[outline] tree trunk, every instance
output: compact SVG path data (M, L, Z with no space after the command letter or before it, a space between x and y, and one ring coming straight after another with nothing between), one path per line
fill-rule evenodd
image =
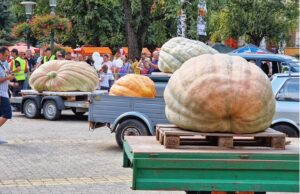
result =
M264 36L261 36L253 34L249 34L250 40L250 42L258 47L259 47L260 43L262 40Z
M127 37L128 47L128 57L129 59L133 59L140 56L140 50L138 46L137 34L136 34L132 25L132 13L131 4L131 0L123 0L123 5L125 17L125 25Z
M141 53L142 50L144 46L144 42L147 34L147 31L149 27L151 22L150 21L152 1L146 0L141 0L141 6L140 15L142 18L141 22L140 22L138 27L132 25L133 21L132 11L131 6L131 0L123 0L123 5L125 16L125 25L127 37L128 47L128 57L129 59L133 59L136 57L140 57ZM137 31L134 30L137 29Z

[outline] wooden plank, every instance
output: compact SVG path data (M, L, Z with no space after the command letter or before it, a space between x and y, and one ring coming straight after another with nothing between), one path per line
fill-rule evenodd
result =
M218 146L222 148L233 148L233 137L218 137Z
M165 128L176 128L176 125L170 124L158 124L160 125L156 125L156 139L161 142L164 140L160 140L161 130L163 130Z
M152 136L126 136L125 138L131 146L133 153L166 153L170 154L181 153L224 153L253 154L281 154L288 155L295 154L299 155L299 138L287 138L291 143L287 145L285 149L259 149L255 148L251 149L246 149L242 147L237 147L234 149L219 149L219 147L213 146L209 146L197 147L196 149L192 149L184 147L179 147L172 149L167 149L162 145Z
M184 130L177 128L175 128L169 127L173 130L168 130L168 133L169 135L174 134L184 136L199 135L210 136L213 134L214 136L218 136L231 137L231 136L236 137L273 137L281 137L285 134L270 128L269 128L262 132L256 133L241 134L229 133L213 133L197 132ZM164 130L166 129L165 127ZM162 129L161 127L160 129Z
M174 148L179 146L180 144L180 137L178 136L164 136L164 144L165 148Z
M284 149L285 147L285 137L272 137L271 140L271 147L273 148L280 149Z
M190 131L186 131L172 125L162 125L157 128L157 134L156 139L163 145L167 148L174 148L177 146L187 145L196 146L217 146L220 148L232 148L238 146L251 147L264 147L276 149L285 149L285 134L274 130L270 128L263 132L250 134L244 134L222 133L205 133Z

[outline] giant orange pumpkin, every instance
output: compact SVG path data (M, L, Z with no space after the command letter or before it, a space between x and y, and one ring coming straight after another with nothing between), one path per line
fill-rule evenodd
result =
M132 74L127 74L116 81L112 87L111 87L109 95L116 96L140 97L154 98L156 94L156 91L154 83L151 79L147 77L142 75Z
M192 58L184 63L171 77L165 90L164 97L166 104L166 116L169 121L184 129L205 132L222 132L245 133L252 133L262 131L270 126L275 110L275 102L270 82L268 78L260 68L240 57L221 54L205 54L200 56Z
M29 83L32 88L38 91L54 91L58 92L65 91L81 91L86 92L95 90L98 84L98 75L95 69L88 64L84 62L80 62L64 60L58 61L60 60L54 60L46 63L42 65L37 69L33 73L30 77Z

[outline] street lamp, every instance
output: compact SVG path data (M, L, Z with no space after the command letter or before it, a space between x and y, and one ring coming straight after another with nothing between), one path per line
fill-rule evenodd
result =
M54 16L55 14L55 9L57 5L57 0L49 0L49 4L51 8L51 12L50 14ZM53 53L54 45L54 29L51 30L50 39L50 44L51 50Z
M20 3L25 6L25 12L27 20L27 23L29 23L31 15L33 14L33 6L37 3L30 1L24 1ZM27 33L27 48L30 49L30 30L28 30Z

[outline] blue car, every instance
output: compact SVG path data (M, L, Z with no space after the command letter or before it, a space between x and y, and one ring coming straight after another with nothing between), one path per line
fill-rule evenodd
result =
M290 70L292 72L299 72L300 68L300 66L299 61L295 58L290 56L275 54L253 54L233 53L227 53L230 55L235 56L239 56L244 58L248 61L255 63L258 66L262 68L262 69L269 77L274 74L279 73L286 72Z

